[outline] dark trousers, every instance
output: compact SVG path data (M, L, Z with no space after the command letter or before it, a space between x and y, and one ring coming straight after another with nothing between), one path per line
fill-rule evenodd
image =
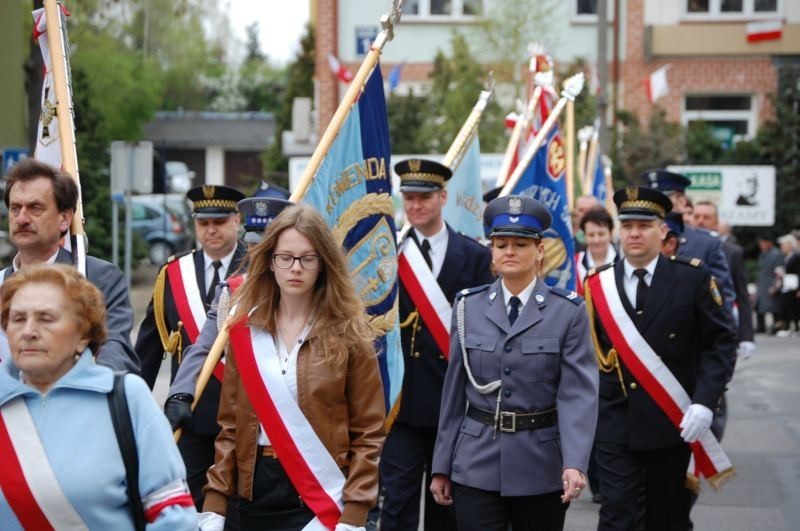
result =
M397 422L393 426L385 441L380 463L380 476L384 494L380 527L381 531L405 531L418 529L420 512L420 491L425 477L425 513L424 530L429 531L446 531L455 529L455 520L451 508L436 504L429 491L431 462L437 429L433 427L414 427Z
M259 456L256 462L253 485L253 500L239 499L239 514L241 521L241 529L249 531L298 531L302 529L315 517L314 513L305 505L289 479L286 473L278 460L272 457Z
M187 471L187 483L198 511L202 511L203 501L204 501L203 488L207 483L207 471L214 463L214 443L217 435L211 434L199 434L184 430L182 435L177 444ZM229 503L226 518L226 530L232 530L239 529L239 521L236 500L233 496Z
M690 454L690 446L684 445L665 449L642 451L630 450L626 445L601 442L596 442L597 461L600 469L600 491L604 499L601 506L598 531L630 531L636 529L637 514L641 512L637 502L642 503L641 494L644 490L645 527L646 531L686 531L689 527L690 492L685 486L686 475Z
M562 491L539 495L510 497L502 497L499 492L487 491L453 483L453 495L456 519L459 531L535 531L562 531L568 505L561 502Z

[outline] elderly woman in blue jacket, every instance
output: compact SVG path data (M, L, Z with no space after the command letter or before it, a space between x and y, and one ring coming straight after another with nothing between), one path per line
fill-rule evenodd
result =
M110 369L94 364L93 351L105 338L105 310L101 292L69 266L38 266L19 271L0 286L0 324L7 335L12 358L0 364L0 512L1 530L29 529L135 529L134 517L127 489L126 473L106 397L113 387L114 375ZM195 508L185 482L185 470L166 421L142 379L129 374L123 379L138 455L138 483L147 530L196 530L198 526Z

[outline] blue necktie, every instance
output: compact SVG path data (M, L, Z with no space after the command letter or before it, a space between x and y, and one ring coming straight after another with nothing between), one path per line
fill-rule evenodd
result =
M513 325L519 315L519 307L521 303L520 298L516 296L512 296L509 301L510 309L508 316L510 324Z

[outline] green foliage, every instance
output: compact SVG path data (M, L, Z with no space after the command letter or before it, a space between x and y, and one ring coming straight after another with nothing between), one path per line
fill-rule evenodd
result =
M624 129L620 150L614 163L614 176L616 185L620 185L624 182L632 183L638 181L638 176L647 169L663 167L667 165L681 162L684 158L685 149L683 128L677 123L667 121L665 111L658 106L651 114L647 129L643 128L635 115L626 111L619 111L617 117Z
M413 91L404 97L393 93L387 98L387 109L389 129L391 136L392 152L397 153L427 153L427 147L420 132L424 127L429 114L429 102L427 97L414 95Z
M704 122L700 121L695 121L690 124L686 132L686 162L689 164L711 164L719 162L723 155L724 151L719 141L713 137L711 128Z
M278 184L286 187L288 179L283 177L282 182L278 182L276 172L281 172L284 176L288 170L288 159L282 155L282 131L291 129L291 116L293 100L297 97L312 97L315 60L315 37L313 27L308 23L305 33L301 39L301 48L294 60L288 65L286 84L282 97L281 104L274 111L276 132L275 142L267 150L262 153L262 162L266 173Z
M432 85L428 100L429 111L423 127L417 132L423 145L432 153L442 153L446 152L475 104L483 88L487 73L485 67L479 63L471 53L467 42L463 35L455 32L451 41L453 54L449 57L440 50L436 55L430 77ZM495 100L485 109L480 126L480 138L482 151L491 152L502 150L506 142L504 131L504 113Z

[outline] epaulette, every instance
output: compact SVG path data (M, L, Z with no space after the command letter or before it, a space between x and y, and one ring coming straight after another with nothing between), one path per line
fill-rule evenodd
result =
M456 295L456 299L470 295L472 295L484 291L489 288L493 284L486 284L481 286L463 289L459 291Z
M576 292L572 290L565 289L557 287L550 287L550 291L551 293L566 299L576 305L580 305L584 299Z
M593 267L588 270L586 276L588 278L611 267L613 267L614 263L613 262L611 263L605 264L597 267Z
M670 257L671 261L694 267L699 267L703 266L703 262L700 258L692 257L688 257L682 256L674 255Z

